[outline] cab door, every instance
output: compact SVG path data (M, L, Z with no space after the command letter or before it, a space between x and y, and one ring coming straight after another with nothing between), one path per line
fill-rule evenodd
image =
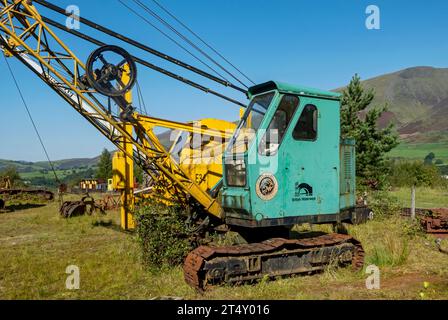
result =
M339 204L338 200L339 188L338 180L339 158L339 121L335 121L338 117L338 104L331 100L306 97L301 97L300 106L284 139L281 158L283 159L282 166L287 178L284 187L285 195L284 199L287 216L300 216L322 214L333 214L338 212Z
M256 215L262 214L264 218L274 219L285 217L287 212L285 206L286 200L285 187L289 178L285 173L285 160L283 154L286 147L284 141L290 128L292 120L300 104L300 100L297 95L287 94L283 94L280 98L277 108L271 115L271 117L264 130L258 133L261 138L257 148L255 165L250 165L250 178L251 184L256 188L251 188L252 192L252 207Z

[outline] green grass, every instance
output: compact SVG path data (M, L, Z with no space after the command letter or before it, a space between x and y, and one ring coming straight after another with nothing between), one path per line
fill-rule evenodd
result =
M354 272L350 269L331 268L319 275L264 281L256 285L246 285L238 287L227 286L216 288L202 295L196 292L184 283L181 266L175 266L159 271L148 271L142 267L139 257L139 249L133 234L121 232L118 228L119 214L113 211L106 216L88 216L65 220L59 218L56 202L49 205L0 215L0 299L150 299L163 296L173 296L188 299L419 299L425 280L431 284L426 296L430 299L448 299L448 256L438 252L431 238L423 234L407 235L408 223L400 218L392 217L382 220L376 220L364 225L348 227L349 232L361 241L366 251L366 262L377 263L381 271L381 290L366 290L365 285L366 275L362 272ZM81 290L71 291L65 289L66 267L73 264L80 267ZM317 229L330 230L326 227L312 227ZM302 229L310 228L304 225Z
M440 188L434 189L421 187L416 189L416 208L433 208L448 207L448 188ZM389 193L393 196L397 198L401 206L406 207L411 207L411 188L395 188Z
M41 177L47 179L54 180L54 173L50 170L44 173L40 171L36 171L20 173L20 177L24 180L28 180ZM72 170L56 170L56 173L59 179L64 179L64 178L72 173Z
M448 164L448 142L444 142L436 143L418 143L412 144L403 142L397 147L391 151L388 155L393 158L402 158L412 160L423 160L432 151L435 155L437 159L443 160L444 164Z

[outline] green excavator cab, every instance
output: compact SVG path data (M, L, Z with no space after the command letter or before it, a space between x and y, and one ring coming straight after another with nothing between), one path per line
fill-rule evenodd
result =
M308 88L294 86L276 82L268 82L249 89L250 103L224 155L224 183L222 193L222 205L225 211L225 222L232 226L255 228L266 227L289 226L301 223L330 223L353 220L356 205L355 188L355 144L353 140L342 140L340 132L340 94Z

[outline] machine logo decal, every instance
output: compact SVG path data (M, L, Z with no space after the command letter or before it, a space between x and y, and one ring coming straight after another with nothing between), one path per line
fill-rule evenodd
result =
M308 197L313 196L313 187L308 184L304 183L298 184L300 183L296 183L296 188L298 195L310 196Z
M311 201L316 200L316 196L315 198L313 192L313 187L310 185L306 183L302 183L296 182L295 186L296 192L295 191L295 196L292 200L296 202L301 201Z
M278 184L276 179L274 175L270 174L264 174L259 177L259 178L256 184L256 192L259 198L265 201L268 201L273 199L276 195L278 191Z

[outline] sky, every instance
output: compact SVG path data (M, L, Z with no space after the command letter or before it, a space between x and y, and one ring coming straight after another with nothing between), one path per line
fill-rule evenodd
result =
M257 83L273 80L328 90L345 86L356 72L364 79L416 66L448 67L448 42L446 37L448 29L448 0L427 0L423 1L389 0L275 0L158 0L169 10ZM114 149L109 142L38 78L17 61L9 60L52 160L97 156L103 148ZM239 114L239 107L150 70L139 66L139 81L149 114L156 117L179 121L187 121L205 118L216 118L235 121ZM45 160L45 156L8 71L4 59L0 58L0 142L0 159L35 161ZM142 20L131 13L116 0L53 0L52 2L62 7L74 4L79 7L81 16L96 22L179 59L205 69L200 63ZM248 102L243 94L221 87L139 50L92 30L82 25L80 32L87 33L106 43L120 45L137 56L219 91L240 101ZM96 48L58 30L56 32L83 61ZM366 29L366 7L376 5L380 10L380 30ZM64 24L65 18L51 14L48 10L36 5L40 12ZM162 14L151 0L142 0L146 5ZM131 0L123 0L130 5L137 8ZM141 11L149 19L153 19L145 12Z

